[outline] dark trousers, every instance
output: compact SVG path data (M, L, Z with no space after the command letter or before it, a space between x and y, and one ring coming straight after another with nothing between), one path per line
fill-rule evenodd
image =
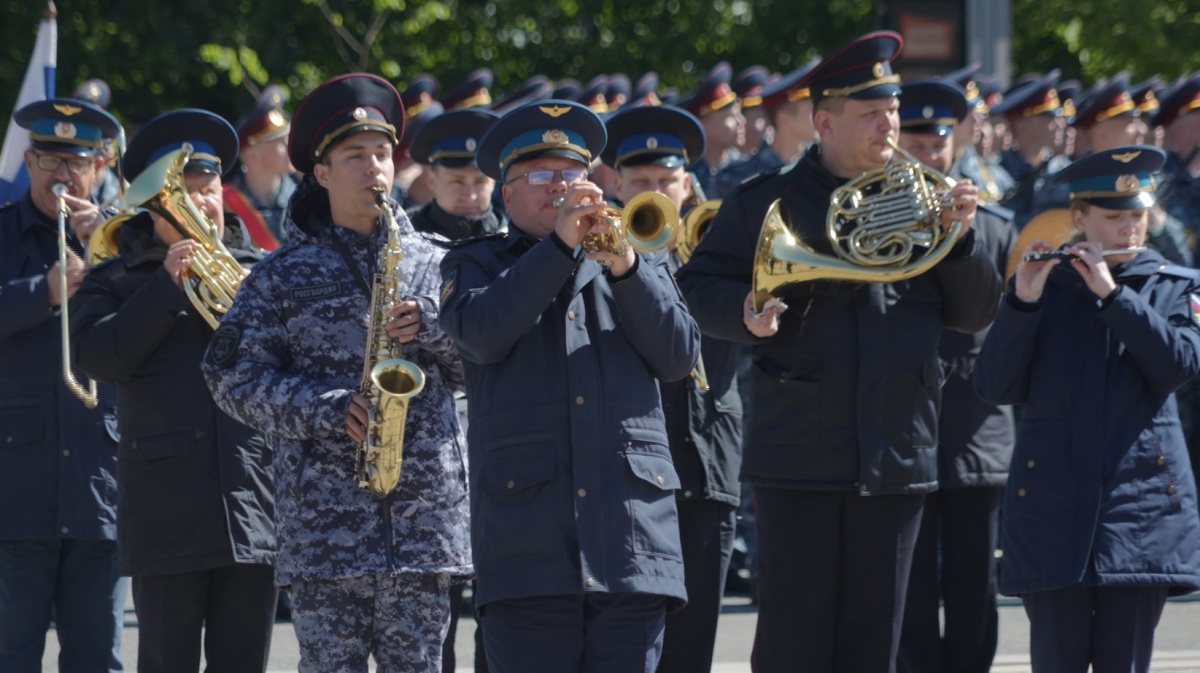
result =
M654 673L661 654L667 600L661 596L621 593L589 593L570 595L534 597L496 601L481 607L481 612L488 668L497 673Z
M111 540L41 540L34 541L0 542L0 673L40 673L47 631L53 615L60 647L57 670L66 673L121 671L120 645L128 583L120 579L116 542Z
M1167 587L1093 587L1076 584L1060 589L1024 594L1021 598L1030 622L1032 672L1037 673L1085 673L1091 664L1093 673L1147 673L1150 669L1154 633L1167 597Z
M463 596L465 584L452 585L450 589L450 600L451 614L449 631L443 646L442 673L454 673L457 667L455 648L459 620L463 606ZM488 673L486 658L483 643L481 626L477 620L474 632L474 642L475 646L474 661L474 667L475 673Z
M133 578L133 595L139 628L138 673L187 673L199 670L202 637L207 670L225 673L261 673L266 670L277 599L273 566L256 564L233 564L208 570L160 576L139 576Z
M759 556L759 611L752 657L752 670L758 673L805 671L809 673L886 673L895 671L909 569L923 509L924 495L891 495L864 497L854 492L793 490L757 486L753 487Z
M706 500L677 502L688 602L685 607L667 615L662 655L657 673L694 673L698 671L708 671L711 667L725 582L734 540L736 509L734 505Z
M996 599L996 564L994 554L997 542L999 510L1003 486L941 490L927 496L921 527L912 562L897 669L904 673L986 673L990 670L998 642L998 613ZM939 603L944 603L944 633L939 624Z

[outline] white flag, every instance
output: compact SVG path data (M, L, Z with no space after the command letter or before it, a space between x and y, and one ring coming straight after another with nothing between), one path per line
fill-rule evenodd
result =
M57 41L56 11L53 2L49 2L39 27L36 41L21 89L13 112L33 102L53 98L55 94L55 81ZM0 156L0 205L22 198L29 185L29 179L24 164L24 153L30 146L28 131L17 126L11 115Z

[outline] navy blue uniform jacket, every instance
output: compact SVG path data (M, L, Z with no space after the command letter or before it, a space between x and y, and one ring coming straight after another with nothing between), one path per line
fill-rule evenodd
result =
M1197 515L1196 491L1172 393L1200 370L1200 327L1191 298L1196 290L1196 271L1165 265L1159 254L1150 250L1112 272L1122 287L1110 305L1098 311L1097 299L1074 270L1057 267L1051 274L1039 305L1026 305L1007 295L975 365L975 386L982 397L998 404L1022 404L1014 457L1003 502L1001 591L1009 595L1048 590L1079 583L1091 585L1161 585L1178 592L1200 588L1200 519Z
M0 209L0 540L116 539L116 491L115 392L111 386L100 386L100 403L91 411L66 388L62 377L61 314L48 303L47 273L57 260L57 222L39 213L29 196ZM85 385L86 377L76 368L76 378ZM83 250L69 238L77 255Z
M657 382L687 377L698 357L700 334L669 274L665 255L640 256L633 274L614 283L597 262L567 255L555 236L539 240L512 228L509 233L469 243L448 252L441 266L445 280L441 324L463 355L468 400L472 535L479 604L510 598L590 592L640 592L686 599L674 492L680 482L671 461Z
M677 276L693 314L705 334L731 341L754 343L755 353L750 373L750 403L742 470L743 480L764 486L821 490L854 490L864 495L929 492L937 487L938 408L943 372L937 353L942 326L973 333L987 326L996 311L1001 285L994 263L971 231L931 270L905 281L889 283L803 282L780 292L791 308L782 314L779 331L770 338L756 339L743 324L743 302L749 291L756 243L768 206L781 197L790 213L792 229L802 241L823 254L833 254L824 234L831 193L848 181L833 175L819 163L820 145L811 148L794 166L747 182L726 199L702 244Z

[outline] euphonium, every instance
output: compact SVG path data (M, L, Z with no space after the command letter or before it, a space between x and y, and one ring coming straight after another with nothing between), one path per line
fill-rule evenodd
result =
M93 379L86 389L77 381L72 370L69 336L68 289L67 264L66 215L68 211L65 201L67 186L60 184L54 186L53 191L57 198L57 224L58 228L59 268L58 274L60 297L60 320L62 364L63 362L62 374L66 387L90 409L97 405L97 385Z
M387 334L386 325L390 320L389 311L400 298L400 263L403 258L397 227L386 192L380 191L375 195L387 230L387 242L381 253L372 287L366 355L361 391L368 401L369 414L365 441L360 445L356 454L356 476L360 488L381 497L388 495L396 488L400 480L406 419L410 399L421 392L425 384L425 374L413 363L401 358L401 345Z
M676 249L682 263L687 263L695 251L718 212L722 202L721 198L702 202L692 207L683 218L682 223L679 229Z
M666 196L657 192L643 192L630 200L623 209L608 207L599 213L590 215L589 219L600 218L608 222L610 229L608 233L590 232L584 237L581 245L585 252L607 251L623 256L630 246L641 252L654 252L667 247L675 234L679 219L675 204Z
M833 192L826 222L826 236L836 256L823 254L793 235L779 199L768 210L759 236L753 271L754 309L760 311L767 300L780 288L807 281L826 280L865 282L895 282L916 276L933 267L949 253L963 228L962 222L956 220L947 232L941 225L941 216L947 194L955 183L953 179L920 163L889 138L888 142L894 149L893 159L883 166L867 172Z
M199 210L190 197L184 182L184 168L191 153L190 145L170 153L148 166L126 190L124 209L142 207L164 218L186 237L200 244L190 255L190 263L183 287L194 308L215 330L221 317L231 306L244 274L242 268L221 242L216 226Z

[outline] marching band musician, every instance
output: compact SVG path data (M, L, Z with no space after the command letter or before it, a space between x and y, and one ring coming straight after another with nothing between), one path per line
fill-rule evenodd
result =
M601 190L587 179L590 162L605 147L605 127L595 113L576 103L550 99L509 111L485 136L478 147L478 166L501 183L511 229L455 248L443 259L442 324L462 353L467 380L472 493L472 536L478 591L476 599L490 671L520 673L609 670L653 672L660 656L666 612L687 600L674 491L681 485L669 452L657 382L683 379L696 364L700 336L667 269L665 254L641 255L632 249L581 252L584 235L609 229L589 218L606 207Z
M466 451L451 392L462 387L461 367L453 345L438 326L438 264L444 252L433 238L417 233L395 201L386 201L399 232L402 259L397 268L380 268L390 229L376 198L392 188L394 150L403 131L404 112L398 92L385 79L365 73L335 76L312 92L297 108L289 141L292 164L305 175L291 202L286 228L288 243L252 271L214 337L202 368L218 404L236 418L278 439L274 464L280 544L275 581L291 586L293 619L304 672L365 671L372 656L380 669L441 673L442 645L450 620L449 587L470 575ZM363 388L364 357L377 358L374 338L403 346L403 357L424 372L425 387L407 401L400 480L394 490L380 495L360 488L356 455L373 424L382 394ZM388 281L400 300L393 306L372 307L373 299L390 288L375 286Z
M90 410L69 391L61 375L63 354L61 328L63 303L76 292L85 274L82 243L100 218L100 210L89 198L104 160L102 146L119 135L119 122L97 106L76 100L52 99L30 104L15 112L14 121L29 132L30 146L24 157L31 185L23 199L0 208L0 443L3 447L0 482L0 671L40 672L47 630L53 617L60 642L59 671L122 671L120 645L128 583L119 578L116 536L116 459L115 396L110 386L99 386L98 405ZM61 286L57 233L58 201L54 189L61 185L67 189L67 288Z
M290 122L283 111L286 95L280 87L272 85L266 88L258 98L254 107L239 120L236 127L240 145L239 162L241 167L223 184L225 208L237 214L247 228L255 245L263 250L272 251L278 248L283 239L282 224L287 205L297 183L288 157L287 138L290 131Z
M1200 589L1200 518L1197 513L1196 492L1172 393L1200 370L1200 273L1167 263L1155 250L1144 250L1148 210L1154 199L1153 173L1163 164L1164 154L1153 146L1130 146L1097 153L1074 162L1056 177L1072 194L1071 218L1078 233L1064 251L1065 258L1021 263L975 364L974 383L981 396L996 404L1023 404L1012 467L1003 503L1000 592L1020 596L1030 621L1032 671L1076 672L1149 671L1154 631L1167 597ZM1030 254L1051 250L1039 240L1029 247Z
M740 486L742 400L739 392L737 374L742 352L733 343L702 337L703 368L683 380L660 384L670 452L681 483L675 492L683 554L688 605L667 615L662 654L657 673L706 671L711 668L718 621L733 546ZM696 119L683 110L667 107L640 107L621 112L605 121L609 139L600 157L618 172L618 195L625 204L643 192L659 192L670 199L677 214L692 191L687 166L703 156L704 132ZM674 254L669 260L672 271L680 265Z
M702 192L707 195L717 195L717 174L740 158L736 148L745 141L745 121L737 95L730 86L732 71L728 63L722 62L712 68L698 88L684 99L672 104L684 109L699 119L705 132L706 142L705 156L691 168Z
M133 576L133 597L139 625L138 670L142 673L199 671L203 635L206 664L214 669L260 673L266 665L276 604L272 564L275 554L274 502L267 441L264 437L218 411L200 375L199 364L213 331L189 302L184 289L192 259L204 243L186 237L159 215L143 211L119 224L119 255L90 271L70 304L72 349L78 352L80 367L94 379L116 383L118 394L118 542L122 574ZM151 163L189 144L193 151L181 172L187 195L242 264L258 259L236 217L223 213L221 176L237 157L237 135L228 123L208 111L186 109L160 115L142 128L130 143L124 160L125 174L134 181Z
M1065 131L1062 106L1057 93L1058 74L1054 71L1048 75L1022 84L1007 93L1002 101L991 108L991 116L1004 116L1012 134L1012 146L1001 154L1000 164L1014 180L1014 184L1000 204L1014 211L1014 223L1020 230L1036 215L1050 208L1065 206L1064 197L1057 185L1050 184L1050 178L1070 162L1067 158L1056 153L1056 148L1062 145Z
M995 550L997 546L1000 498L1009 468L1013 442L1013 416L1011 408L989 404L975 395L970 379L972 364L987 330L970 334L943 328L938 352L946 370L939 417L938 490L927 495L910 574L898 663L900 673L928 673L943 671L988 673L997 648L999 618L995 594ZM957 148L957 125L970 115L968 99L957 85L941 80L904 83L900 97L900 146L925 165L940 172L949 174ZM1016 236L1008 210L980 203L971 229L998 269L1005 267ZM939 622L939 605L944 601L944 634Z
M820 141L792 166L747 182L725 199L709 233L678 279L705 334L755 345L742 476L753 488L759 555L759 614L751 665L757 673L792 670L800 661L808 671L894 672L911 557L926 493L936 488L938 389L943 381L937 350L942 327L976 332L990 322L1000 292L1000 277L971 227L978 190L967 181L954 186L942 211L942 226L961 221L961 234L945 258L930 270L905 281L857 283L816 280L794 284L781 292L790 309L774 304L755 314L750 283L758 233L771 203L782 198L797 237L820 252L831 253L825 234L831 192L851 179L888 163L894 152L886 142L898 134L898 79L889 66L902 45L898 33L878 32L861 37L826 59L809 77Z

